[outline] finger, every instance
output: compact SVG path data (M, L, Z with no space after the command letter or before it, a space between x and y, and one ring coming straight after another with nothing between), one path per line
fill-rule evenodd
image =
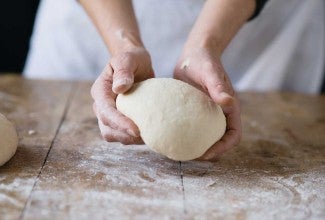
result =
M143 144L143 141L140 136L136 138L129 135L123 132L118 131L113 129L109 127L104 125L101 121L98 121L99 127L101 131L102 136L106 141L111 142L119 142L126 145L135 144Z
M230 82L227 75L222 66L221 67L220 65L213 68L208 68L205 72L203 82L204 85L207 89L209 94L214 101L219 104L224 106L231 105L234 101L234 91Z
M138 137L140 136L140 132L138 128L133 121L119 112L115 107L116 106L104 106L104 104L95 102L93 108L96 113L96 115L99 120L103 125L108 126L114 129L127 134L134 137Z
M112 81L113 75L111 66L107 65L101 74L97 79L91 89L91 94L95 102L93 108L98 119L106 125L116 129L127 133L137 138L140 134L140 132L136 125L130 119L118 112L116 108L115 99L117 95L112 91Z
M226 152L234 146L239 143L239 136L237 131L235 130L230 130L228 131L227 131L221 140L216 143L201 157L201 159L206 160L215 160L220 156Z
M111 64L108 64L96 80L93 85L91 89L91 95L95 102L101 102L107 105L112 106L110 105L115 105L115 101L116 95L112 90L113 76L113 71L110 65Z
M133 58L131 53L124 53L120 55L115 57L111 59L111 64L113 71L113 82L112 89L114 93L118 94L126 92L127 90L131 88L134 82L134 75L137 68L137 65L134 58Z
M234 106L228 107L227 108L225 112L226 114L227 126L225 135L206 152L201 158L202 159L207 160L211 160L215 159L219 156L227 151L240 142L241 136L241 127L240 110L239 103L237 99L236 98Z
M114 77L112 89L114 93L119 94L124 93L129 90L132 86L134 82L134 77L133 73L129 72L125 70L121 70L115 74L114 73Z

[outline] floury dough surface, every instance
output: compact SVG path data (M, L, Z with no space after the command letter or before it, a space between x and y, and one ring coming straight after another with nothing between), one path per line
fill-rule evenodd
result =
M134 85L132 89L127 93L118 95L116 102L117 109L136 123L140 130L142 138L146 144L155 151L168 157L171 159L183 161L195 159L201 156L215 143L220 140L225 132L226 126L226 120L221 108L210 99L207 95L188 84L181 81L169 78L157 78L144 81Z
M18 139L16 131L12 123L8 120L7 120L5 116L0 113L0 166L4 164L15 154L17 147L18 143Z

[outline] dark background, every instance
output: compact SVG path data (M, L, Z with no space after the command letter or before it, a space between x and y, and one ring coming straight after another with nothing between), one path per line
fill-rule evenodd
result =
M39 0L9 0L7 1L1 1L0 6L0 74L7 72L16 73L18 74L22 72L24 67L26 57L29 47L29 43L36 13L39 2ZM325 77L324 77L322 89L322 93L325 93ZM324 68L324 76L325 74L325 66Z
M4 72L13 72L18 73L22 72L24 65L29 46L29 42L32 31L35 16L39 2L39 0L9 0L7 1L1 1L0 6L0 74Z

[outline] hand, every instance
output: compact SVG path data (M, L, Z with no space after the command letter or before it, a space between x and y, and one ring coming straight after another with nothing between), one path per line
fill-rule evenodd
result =
M201 157L198 159L209 160L215 160L220 155L239 143L241 136L241 129L240 110L239 101L236 96L230 81L221 63L219 57L214 55L214 52L207 49L197 49L184 52L174 71L174 78L184 81L194 86L209 95L215 102L221 106L226 117L227 126L226 131L222 139L217 142Z
M154 77L150 56L148 52L142 47L138 47L113 55L111 59L100 75L94 83L91 89L91 94L94 100L93 109L98 119L99 128L104 139L109 142L120 142L124 144L142 144L143 142L140 136L140 131L133 121L125 116L117 110L115 101L117 96L117 94L124 93L131 88L134 82L140 81Z

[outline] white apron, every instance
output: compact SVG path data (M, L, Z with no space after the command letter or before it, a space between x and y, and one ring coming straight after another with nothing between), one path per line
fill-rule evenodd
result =
M277 90L297 91L308 93L317 93L320 89L324 73L325 29L325 0L269 0L259 17L244 25L223 54L222 60L235 88L240 91L247 90L256 90L260 91ZM31 78L66 79L95 79L108 61L109 55L103 42L90 20L80 5L74 0L42 0L38 12L29 52L24 71L25 76ZM185 41L202 7L204 0L134 0L133 2L143 41L151 55L155 72L157 77L172 77L173 70Z

